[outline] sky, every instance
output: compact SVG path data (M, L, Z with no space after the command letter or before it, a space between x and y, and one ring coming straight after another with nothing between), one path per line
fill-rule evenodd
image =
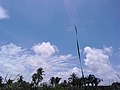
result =
M120 5L119 7L120 1L118 0L0 0L0 67L1 65L0 71L0 75L4 77L8 73L14 78L18 74L24 75L24 79L30 81L29 77L30 78L37 68L42 67L45 72L44 81L48 81L51 76L58 76L63 78L63 80L68 78L71 73L75 72L79 77L81 74L80 65L77 54L76 45L76 38L75 34L74 25L76 25L78 30L78 36L81 52L83 71L84 69L85 76L92 74L96 75L98 77L103 79L103 84L109 84L114 81L120 81L120 80L116 74L120 74L120 42L119 38L120 30Z

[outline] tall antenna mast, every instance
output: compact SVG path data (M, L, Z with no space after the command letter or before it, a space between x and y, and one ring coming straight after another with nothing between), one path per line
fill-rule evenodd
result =
M79 44L78 37L78 33L76 25L73 27L75 27L76 35L76 42L77 48L78 58L80 62L80 64L82 76L84 79L84 75L82 66L82 62L81 57Z

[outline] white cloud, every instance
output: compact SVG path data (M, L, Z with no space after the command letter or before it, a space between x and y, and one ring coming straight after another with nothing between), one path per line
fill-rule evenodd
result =
M46 42L41 42L43 43L40 43L36 45L35 44L32 48L35 53L41 55L42 57L46 57L44 56L49 57L50 57L50 56L55 54L56 52L57 51L58 51L57 47L55 45L51 45L50 42L44 43Z
M111 45L110 47L102 46L104 47L103 52L104 54L111 55L113 51L113 49Z
M0 7L0 19L4 19L9 18L9 15L7 14L7 10L5 9L1 6Z
M22 48L15 45L11 43L9 45L5 45L0 47L0 53L6 55L16 55L23 51Z
M35 71L37 68L41 67L43 68L45 72L44 81L48 80L52 76L58 76L64 78L62 79L66 79L74 72L79 76L81 75L81 71L79 66L79 62L76 57L71 54L61 55L56 54L58 50L57 47L49 42L44 42L36 44L32 48L32 50L25 49L21 47L11 43L12 44L0 46L0 64L1 68L0 71L0 75L5 76L9 72L10 75L14 76L18 74L22 74L25 78L25 79L30 81L31 76ZM109 59L109 55L111 55L112 51L112 47L104 47L103 49L99 49L87 47L85 47L84 50L86 56L85 60L84 58L86 68L84 69L85 75L91 74L95 74L96 76L101 78L105 80L111 80L117 78L118 80L118 77L114 74L116 73L113 68L111 64Z
M79 74L81 72L79 68L75 67L74 67L72 71L72 73L75 72L73 73Z
M73 72L79 77L80 77L81 73L81 71L78 67L74 67L70 69L67 71L59 72L54 76L58 76L62 77L62 80L67 80Z
M103 49L99 49L87 47L84 48L84 49L86 56L85 60L84 58L86 68L86 72L88 73L92 73L96 75L105 80L111 80L116 78L115 72L110 62L109 57L109 53L112 53L112 47L104 47Z
M18 74L22 74L25 78L26 80L30 80L31 76L35 71L37 68L42 67L45 71L45 80L47 80L52 76L57 75L59 76L60 74L58 73L68 72L72 70L77 72L77 67L75 68L73 67L77 66L77 60L73 60L76 58L70 54L64 55L56 55L57 51L58 50L56 46L51 44L48 41L47 43L43 42L43 43L35 45L32 48L33 51L25 49L23 49L23 48L11 43L12 44L0 46L0 64L1 68L0 71L0 75L5 76L9 72L10 75L14 76ZM68 78L64 76L65 77L61 76L64 78ZM35 52L34 54L32 53Z

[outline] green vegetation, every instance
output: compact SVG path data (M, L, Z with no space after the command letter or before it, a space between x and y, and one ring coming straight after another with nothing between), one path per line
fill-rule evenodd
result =
M69 80L65 80L62 82L59 81L63 78L57 77L51 77L49 81L50 82L42 82L43 78L44 74L45 76L43 68L38 68L34 74L32 76L32 80L31 82L27 82L25 81L23 76L19 75L17 75L17 77L13 80L9 78L7 81L7 79L8 73L5 78L4 80L0 75L0 90L120 90L120 83L116 82L115 82L110 86L98 86L101 81L103 81L102 79L98 78L93 75L89 74L91 75L84 77L80 77L80 78L74 73L72 73L68 79Z

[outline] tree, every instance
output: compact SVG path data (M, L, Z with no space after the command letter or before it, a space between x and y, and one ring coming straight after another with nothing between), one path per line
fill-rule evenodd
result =
M89 83L91 83L92 87L93 85L98 86L98 84L102 81L104 81L102 79L98 78L93 75L90 74L88 77Z
M32 82L34 86L35 84L35 88L37 86L38 87L40 82L43 80L43 75L46 75L42 73L44 73L43 68L39 68L35 71L37 72L33 74L32 77Z
M51 77L50 80L50 82L52 86L53 87L58 85L61 79L62 78L56 77Z
M33 86L35 86L36 88L37 84L37 74L35 72L32 76L32 82Z
M90 74L88 77L89 83L91 83L92 87L94 84L94 80L96 77L95 76Z
M23 90L27 87L28 87L29 84L25 81L23 80L23 76L19 76L19 78L18 78L16 83L19 89L22 90Z
M93 81L96 87L97 85L98 87L98 85L102 80L103 82L103 80L99 78L95 78Z
M22 83L23 81L23 76L19 76L19 77L17 81L18 83Z
M53 88L55 84L54 85L55 81L55 77L51 77L50 79L50 83L52 86Z
M0 76L0 84L2 84L3 80L2 76Z
M13 81L15 81L9 78L6 84L8 85L6 85L7 89L11 90L13 85Z
M46 75L42 73L44 73L43 68L38 68L37 71L37 85L43 80L43 76L41 75Z
M68 82L71 83L72 86L78 85L78 78L75 73L72 73L70 76L70 78L68 78Z
M2 76L0 76L0 88L2 86L3 80Z
M56 77L55 80L56 85L59 84L59 83L61 79L62 78Z
M61 83L65 86L67 86L67 81L65 80Z
M120 90L120 83L118 82L113 82L112 85L113 90Z

